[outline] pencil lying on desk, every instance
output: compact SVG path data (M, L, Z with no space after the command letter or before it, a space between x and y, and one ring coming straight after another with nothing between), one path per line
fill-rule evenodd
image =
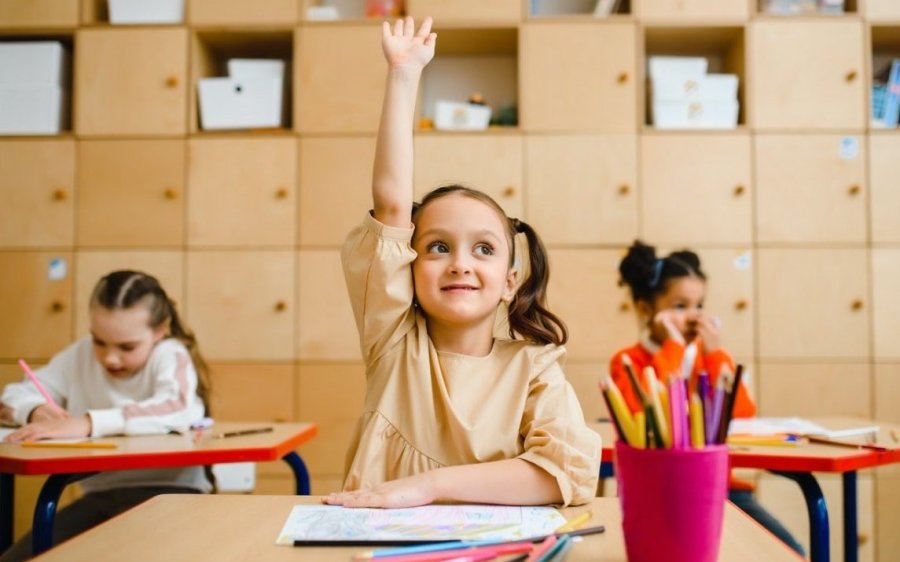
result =
M241 436L258 434L262 433L273 432L273 427L264 427L262 428L256 428L240 430L218 433L213 435L214 438L224 438Z
M811 443L858 449L865 449L880 452L884 452L888 451L888 448L883 446L865 443L857 443L833 440L827 438L810 435L798 435L806 439Z

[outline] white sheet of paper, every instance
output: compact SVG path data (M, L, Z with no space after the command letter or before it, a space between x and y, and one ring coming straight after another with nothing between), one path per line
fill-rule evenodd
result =
M535 506L433 505L399 509L350 508L322 505L298 505L293 508L276 540L278 545L292 545L295 540L425 540L514 540L550 534L567 520L553 507Z
M729 435L768 435L789 433L818 435L833 438L867 435L878 432L878 426L871 426L856 428L829 429L813 422L799 417L786 417L782 418L768 417L760 417L756 418L738 418L732 419L729 429Z

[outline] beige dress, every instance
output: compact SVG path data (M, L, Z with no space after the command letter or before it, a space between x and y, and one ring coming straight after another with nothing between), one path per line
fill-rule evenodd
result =
M488 356L475 357L437 351L427 334L424 316L413 305L414 290L410 266L416 256L410 245L413 229L384 226L368 214L363 224L351 232L343 248L343 266L366 365L367 391L365 406L348 454L344 490L354 490L441 467L520 458L543 468L557 480L565 504L580 504L595 496L601 448L600 437L585 425L581 407L560 366L566 351L560 346L496 339Z

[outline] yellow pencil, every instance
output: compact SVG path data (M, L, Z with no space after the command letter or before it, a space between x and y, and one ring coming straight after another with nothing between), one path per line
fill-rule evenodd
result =
M646 416L644 410L639 410L633 414L636 441L634 445L638 448L647 448L646 437Z
M611 377L607 376L604 381L604 385L607 389L610 405L613 410L612 414L618 419L625 440L629 445L636 446L638 441L637 432L635 425L635 421L619 389Z
M652 366L646 366L643 373L647 383L653 409L656 415L657 427L661 440L666 448L671 447L671 438L668 429L668 418L667 414L668 410L667 405L663 408L663 389L656 377L655 370Z
M701 401L698 392L692 392L690 398L689 407L690 435L691 445L695 448L702 448L705 446L704 423Z
M117 444L113 442L87 441L70 442L54 441L25 441L20 443L23 447L46 448L77 448L100 449L108 449L117 448Z
M555 534L570 532L576 530L592 518L592 511L588 511L582 513L566 522L555 530Z

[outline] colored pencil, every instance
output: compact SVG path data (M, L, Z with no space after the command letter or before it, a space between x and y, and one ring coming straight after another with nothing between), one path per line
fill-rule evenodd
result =
M24 359L21 358L17 361L20 367L31 381L50 406L59 413L63 413L65 412L46 389L36 376Z
M24 441L19 444L23 447L38 448L72 448L95 449L112 449L117 448L117 444L113 442L89 441Z
M532 551L526 560L526 562L536 562L556 544L558 538L554 535L550 535L536 547Z
M256 428L232 431L213 434L212 437L217 438L225 438L241 436L258 434L271 432L275 429L272 427L265 427L261 428Z
M565 549L565 545L571 543L572 540L570 536L564 535L561 539L557 541L552 545L545 552L535 559L535 562L548 562L555 559L558 554Z
M567 521L562 525L556 529L555 534L561 534L578 529L578 528L591 519L592 515L592 511L588 511L582 513L575 517Z
M463 549L455 549L406 554L391 556L380 556L373 558L381 562L442 562L456 558L478 556L485 554L503 555L533 552L532 542L525 542L507 543Z
M858 449L865 449L880 452L885 452L889 450L887 447L866 443L856 443L836 440L809 435L790 434L805 438L811 443Z

